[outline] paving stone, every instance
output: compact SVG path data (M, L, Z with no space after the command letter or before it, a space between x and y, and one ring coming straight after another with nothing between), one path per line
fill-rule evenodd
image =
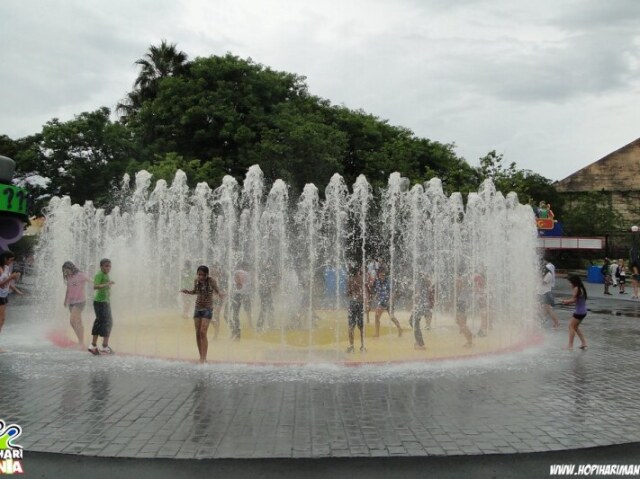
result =
M116 356L100 363L76 351L58 350L46 344L41 349L12 350L11 330L20 320L19 311L12 310L0 336L0 347L9 351L0 356L0 385L11 384L11 395L0 390L0 419L16 422L24 429L19 441L27 450L114 457L234 458L247 457L345 457L489 454L559 450L640 441L640 396L637 392L640 374L640 304L597 298L589 289L591 311L582 326L590 344L588 351L561 351L567 332L544 331L545 344L532 352L518 353L478 363L471 360L441 368L430 365L424 369L380 366L380 375L355 368L285 372L229 366L208 366L200 369L190 365ZM626 314L613 318L605 312L613 305ZM565 324L571 312L564 308L557 313Z

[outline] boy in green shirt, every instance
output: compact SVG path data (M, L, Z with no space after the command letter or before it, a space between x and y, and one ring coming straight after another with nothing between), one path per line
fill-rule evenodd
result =
M108 343L113 321L112 318L110 304L110 287L115 283L109 279L109 273L111 269L111 261L105 258L100 261L100 271L95 275L94 282L94 290L96 290L93 306L96 316L92 330L92 342L88 349L93 355L106 354L113 354L113 350L109 347ZM98 351L97 342L99 336L103 337L103 342L102 347Z

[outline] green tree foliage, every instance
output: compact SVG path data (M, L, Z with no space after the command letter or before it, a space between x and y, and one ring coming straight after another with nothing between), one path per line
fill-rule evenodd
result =
M74 202L82 203L87 200L95 200L99 205L108 203L112 189L122 176L135 150L128 131L124 126L110 121L108 108L103 107L93 112L85 112L66 122L60 122L57 118L47 122L40 134L32 138L29 146L17 154L17 175L37 174L52 180L48 191L52 195L70 195Z
M300 77L292 74L276 72L228 54L224 57L199 58L191 63L187 74L162 80L156 98L144 104L131 126L138 139L150 154L148 160L153 162L153 156L175 152L187 159L197 159L202 162L223 161L220 167L229 174L240 178L256 157L249 154L262 139L262 135L280 126L285 120L278 118L278 113L289 114L291 109L282 108L284 104L305 93L305 87Z
M505 194L512 191L518 194L519 200L524 203L537 204L541 199L551 204L557 217L562 210L562 199L553 186L551 180L529 170L517 170L515 162L510 163L508 167L503 166L503 154L498 154L493 150L480 159L480 163L479 172L481 180L487 179L491 179L495 185L497 189Z
M50 120L37 135L16 141L0 136L0 148L15 154L21 173L34 172L51 179L50 194L71 196L74 203L94 199L99 206L108 203L111 187L120 180L122 173L147 169L158 179L171 180L178 168L184 170L191 185L204 180L215 188L228 173L241 182L251 164L260 164L268 183L280 177L290 184L294 195L311 181L322 188L337 171L350 186L363 173L374 187L386 187L390 173L397 171L414 183L421 183L435 176L441 177L446 192L476 190L483 178L492 177L501 191L514 189L520 194L552 201L550 181L530 172L516 170L514 163L506 170L502 165L502 156L492 152L483 160L481 168L474 168L455 153L455 146L418 137L409 129L391 125L386 121L362 111L351 110L310 94L303 76L279 71L230 54L197 58L191 61L175 45L163 41L136 61L140 71L132 90L118 107L121 122L111 123L107 108L81 114L69 122Z
M219 164L219 162L210 162L203 164L197 160L192 160L188 161L175 153L168 153L153 163L129 163L128 172L132 175L141 170L145 170L152 174L155 180L163 179L170 184L175 176L177 170L182 170L187 175L187 179L190 184L194 185L200 182L206 182L215 185L220 184L225 173L221 170L215 168L215 164ZM210 179L214 179L213 183Z
M116 109L122 116L123 122L127 121L138 112L144 102L156 97L160 82L163 78L183 74L187 67L187 54L178 50L176 44L169 44L166 40L162 40L160 45L150 47L148 52L140 59L136 60L135 64L141 67L134 84L134 90L127 94L126 98L117 105Z
M260 164L268 180L282 178L289 182L294 190L300 190L305 183L325 184L334 172L342 173L349 185L362 173L376 186L384 186L390 173L397 170L417 183L436 175L442 176L446 188L468 190L477 187L477 173L462 159L454 155L453 146L418 138L409 129L393 126L365 112L331 106L328 101L309 95L304 77L289 73L275 71L262 65L228 54L222 57L214 56L193 60L183 74L161 79L155 98L146 101L130 125L145 150L144 160L151 164L169 153L176 153L187 161L197 159L202 165L213 163L212 171L223 171L241 180L250 164Z
M624 221L622 215L616 211L613 207L611 195L606 192L590 192L588 193L572 194L571 199L567 201L567 206L563 212L562 219L565 231L570 235L575 236L590 236L603 234L605 232L618 231L624 229Z
M289 183L294 190L300 191L305 183L312 182L322 185L327 184L333 173L342 173L343 169L341 158L343 158L347 142L346 134L333 126L325 124L321 116L316 114L303 114L287 103L283 103L274 113L271 125L264 127L259 134L260 140L252 149L246 152L247 164L259 163L267 178L272 179L281 178Z
M0 135L0 155L15 159L20 149L18 142L12 139L6 135Z

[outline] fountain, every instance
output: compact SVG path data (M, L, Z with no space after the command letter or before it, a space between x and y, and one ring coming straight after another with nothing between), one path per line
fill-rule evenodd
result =
M333 175L321 199L317 186L307 184L296 201L292 201L287 185L279 179L273 183L267 195L262 171L256 164L249 169L242 187L228 175L215 190L202 182L190 191L184 172L178 171L170 186L160 179L151 192L151 175L144 171L137 173L132 191L126 176L109 212L91 204L73 205L68 198L53 198L46 210L46 222L37 248L36 263L38 298L57 329L67 330L67 312L61 306L64 290L59 267L69 259L90 275L95 274L102 256L112 259L114 329L111 344L120 353L188 360L197 358L192 321L181 317L179 289L187 260L194 270L199 263L211 266L225 295L232 291L234 271L241 266L249 272L254 285L250 312L241 313L242 341L232 341L229 300L224 302L220 336L208 346L210 361L249 363L359 363L432 360L496 353L520 348L539 336L535 291L537 282L536 230L531 208L520 204L513 192L505 197L488 180L465 200L458 192L447 197L438 178L411 187L409 180L393 172L385 189L377 196L362 174L350 188L339 174ZM367 286L366 265L373 257L382 257L391 280L391 307L406 333L399 338L394 327L384 316L380 338L371 338L373 325L365 324L366 351L347 355L347 323L344 275L360 273L363 286ZM431 329L424 332L426 350L415 350L409 319L420 283L427 276L435 288ZM464 350L457 319L463 312L469 329L475 334L485 329L486 336L474 337L473 347ZM90 306L84 313L86 327L94 319ZM464 311L460 311L462 297L468 298Z

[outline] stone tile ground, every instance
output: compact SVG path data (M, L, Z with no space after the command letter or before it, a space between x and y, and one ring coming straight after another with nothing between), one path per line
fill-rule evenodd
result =
M637 303L615 297L609 300L600 294L601 285L589 285L591 311L583 326L590 345L588 351L563 351L567 332L545 330L545 345L525 352L493 358L449 362L345 368L331 365L281 368L213 365L205 366L129 357L93 357L82 351L59 350L37 338L37 323L30 321L27 307L15 306L0 337L0 346L9 351L0 355L0 418L23 426L20 443L28 451L119 457L156 458L284 458L433 456L474 455L562 450L640 441L640 397L637 393L640 376L640 313ZM569 320L569 308L558 310L564 325ZM566 294L566 281L560 283Z

